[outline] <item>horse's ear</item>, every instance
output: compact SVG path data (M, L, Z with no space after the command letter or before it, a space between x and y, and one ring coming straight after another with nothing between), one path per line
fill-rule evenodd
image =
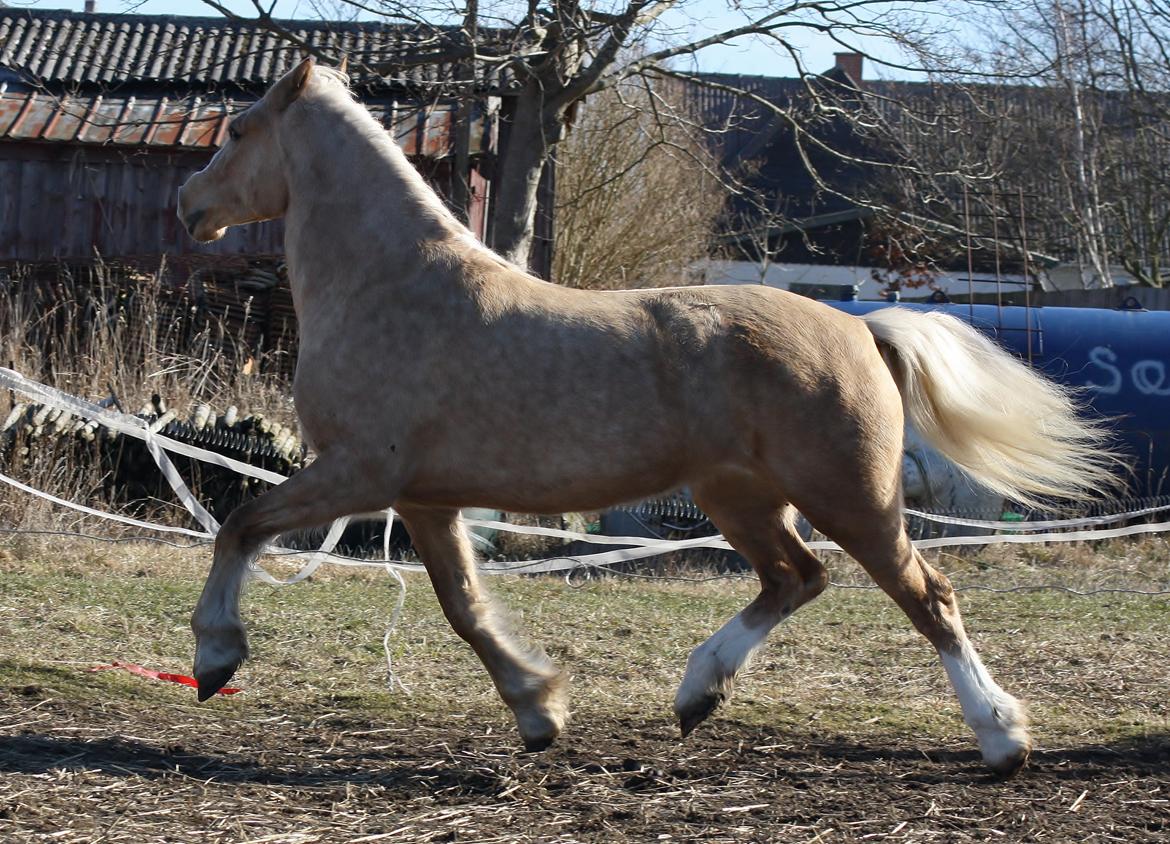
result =
M294 102L302 93L307 83L314 65L314 60L312 56L308 56L293 69L284 75L273 87L267 95L277 111L282 111Z

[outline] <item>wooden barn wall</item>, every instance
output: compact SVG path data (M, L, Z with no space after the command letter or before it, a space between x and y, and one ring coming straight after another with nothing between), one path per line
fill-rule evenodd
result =
M0 281L11 280L45 312L59 310L61 305L93 300L109 304L148 288L158 299L157 319L168 337L181 339L212 325L214 339L222 326L224 354L232 360L241 353L255 355L264 371L292 376L297 354L296 319L288 283L282 269L283 227L279 221L231 228L223 239L212 244L195 244L182 228L175 214L178 187L211 156L194 152L124 150L60 144L0 143L0 264L16 265L16 271L0 272ZM443 195L448 195L451 179L451 158L414 160L426 180ZM472 171L472 225L482 232L490 185L477 168ZM160 288L154 277L164 256L167 263Z
M0 143L0 261L36 261L92 258L96 254L119 258L198 255L275 254L282 251L282 225L278 222L231 229L224 239L213 244L197 244L187 237L176 217L177 188L211 158L208 153L152 151L44 144Z
M177 188L210 160L210 153L127 149L58 144L0 143L0 262L32 262L93 259L95 252L104 258L155 261L161 256L184 259L220 255L268 256L283 254L283 225L280 220L229 229L222 241L201 245L188 238L176 217ZM449 195L451 179L449 158L412 160L429 183L443 196ZM472 172L472 229L482 237L489 187L477 161Z

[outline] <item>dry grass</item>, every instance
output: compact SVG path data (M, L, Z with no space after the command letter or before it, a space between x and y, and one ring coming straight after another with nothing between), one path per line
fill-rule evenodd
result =
M689 115L667 112L661 99L652 99L638 82L630 82L593 94L582 108L566 140L557 146L557 195L553 278L560 284L575 288L610 289L683 285L698 280L692 266L707 255L727 195L713 175L719 167Z
M183 418L202 402L221 412L235 404L244 416L250 410L261 410L275 422L296 425L289 386L279 375L255 374L265 369L263 360L244 365L257 352L220 319L199 316L188 292L163 281L166 267L153 274L100 264L72 270L63 267L55 274L17 269L0 272L0 362L26 376L93 402L115 396L126 412L135 413L157 392ZM10 454L6 471L46 492L98 504L104 500L102 472L90 462L78 460L74 449L61 442L58 447L41 445L25 457ZM0 487L0 524L33 528L74 526L77 520L34 498ZM0 423L24 397L5 392L0 393ZM185 524L185 513L163 506L157 514L165 519L172 514Z
M22 373L69 392L96 399L116 394L128 412L136 412L152 393L161 393L172 405L185 406L201 401L223 406L238 402L289 408L286 383L276 377L243 373L243 364L256 353L242 340L245 332L211 316L191 317L197 306L189 291L168 280L165 265L154 274L99 263L70 271L63 267L56 276L13 270L0 277L0 359ZM264 371L263 362L252 361L254 372Z
M0 552L0 835L4 841L341 841L872 840L1164 840L1170 786L1167 700L1170 618L1167 599L1123 594L1085 598L1053 592L963 595L968 627L1000 682L1029 700L1037 727L1037 763L1019 779L1003 785L985 777L935 658L889 601L875 591L833 589L776 631L730 705L687 742L678 741L668 707L688 650L746 602L754 589L746 579L694 583L499 577L491 585L529 632L572 672L575 719L558 748L541 755L521 754L514 728L471 652L451 634L422 578L410 577L406 612L394 641L395 667L413 694L387 692L380 641L395 591L384 574L333 569L289 590L254 586L245 598L255 655L236 678L247 692L198 706L191 690L88 666L116 659L186 672L192 644L186 622L208 560L206 549L181 552L156 547L50 544L27 537ZM1000 584L1037 573L1060 582L1166 585L1165 543L1156 541L1063 565L1056 560L961 559L956 581L992 574Z

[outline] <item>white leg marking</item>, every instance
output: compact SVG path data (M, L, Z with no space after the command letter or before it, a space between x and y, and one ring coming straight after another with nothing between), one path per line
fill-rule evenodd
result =
M212 598L200 602L192 618L192 628L196 638L196 651L193 672L197 678L211 679L224 672L233 672L247 657L247 635L242 621L238 613L229 608L220 600Z
M675 711L680 714L687 711L713 695L726 694L734 677L749 661L754 652L759 648L774 624L751 627L744 623L741 612L729 621L706 641L694 649L688 659L685 674L676 696Z
M1031 749L1026 716L1020 702L1006 692L993 680L970 643L964 641L957 655L940 651L941 660L960 702L965 722L975 731L985 763L993 769L1005 773L1013 772L1025 761Z

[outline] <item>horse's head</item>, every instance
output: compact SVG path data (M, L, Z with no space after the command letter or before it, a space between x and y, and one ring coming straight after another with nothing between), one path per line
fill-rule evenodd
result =
M229 128L229 138L204 169L189 178L179 191L177 213L186 230L196 241L207 242L221 238L229 226L276 218L284 215L288 202L288 189L278 137L278 127L288 109L303 93L313 71L313 60L310 56L276 82L261 99L231 121Z

